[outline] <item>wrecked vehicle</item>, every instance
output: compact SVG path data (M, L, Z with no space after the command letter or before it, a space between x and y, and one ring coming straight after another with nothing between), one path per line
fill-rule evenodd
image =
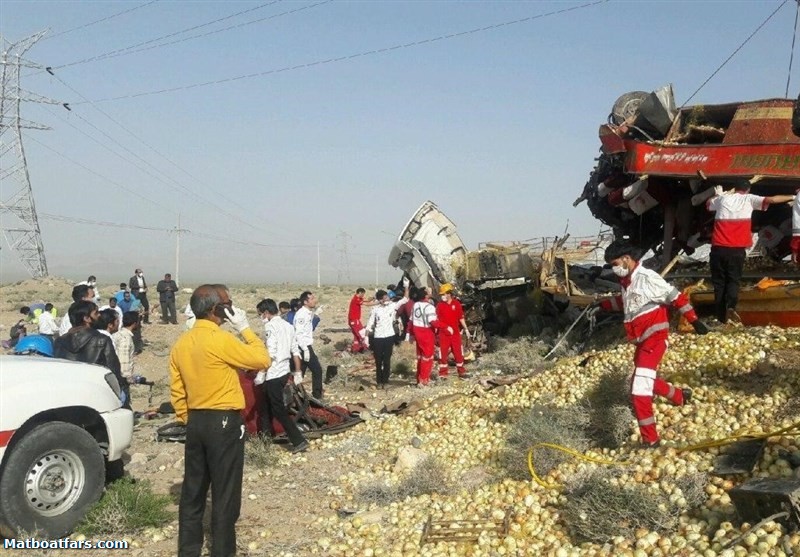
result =
M652 93L634 92L623 95L615 103L607 123L600 125L601 154L580 196L573 205L586 201L593 215L612 228L616 237L628 237L643 249L665 254L667 260L682 249L691 254L699 246L709 242L714 220L703 203L712 196L714 185L731 186L738 180L749 179L754 183L752 190L757 195L793 194L800 186L800 139L792 133L791 124L794 100L774 99L676 108L671 85ZM753 215L753 228L778 260L789 254L788 244L791 233L791 208L783 205Z
M477 250L467 250L453 222L431 201L425 201L414 214L402 230L388 258L389 264L401 270L415 285L430 288L435 294L441 284L451 283L457 286L467 321L474 336L472 343L475 349L480 350L484 332L491 334L505 334L516 324L522 324L536 336L547 326L560 327L560 320L571 320L564 313L570 306L567 296L580 293L579 284L588 280L590 266L583 267L574 264L588 260L596 265L603 257L599 248L610 240L610 235L587 238L544 238L533 243L511 242L490 242L481 244Z
M644 251L653 250L661 266L681 252L691 256L709 245L714 223L714 214L706 210L705 201L713 196L716 184L727 189L738 181L749 180L756 195L794 194L800 187L800 140L792 123L799 127L797 101L790 99L770 99L712 105L676 107L671 85L652 92L633 92L622 95L615 103L606 123L600 126L601 155L574 207L585 201L594 217L612 228L615 238L627 237ZM741 290L738 312L745 324L800 326L800 304L788 283L771 285L784 290L764 292L765 288L745 288ZM753 215L752 224L758 240L752 254L762 254L776 263L789 255L792 225L792 205L780 204ZM782 279L800 278L795 268L776 270L774 264L751 266L749 278L758 281L768 273ZM714 299L708 290L698 289L692 295L693 304L701 306ZM695 279L709 276L705 271L682 276Z

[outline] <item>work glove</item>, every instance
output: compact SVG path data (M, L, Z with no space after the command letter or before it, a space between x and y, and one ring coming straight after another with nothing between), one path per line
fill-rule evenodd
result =
M715 196L720 196L724 194L724 191L721 185L718 185L714 187L714 192Z
M703 322L698 319L691 324L697 334L704 335L708 333L709 329L707 325Z
M294 372L293 373L293 381L295 385L298 385L302 384L303 378L302 372L300 371L296 371Z
M408 277L403 277L402 282L403 287L407 289L409 287L410 283L410 281Z
M409 332L405 336L405 341L408 342L413 342L412 338Z
M259 385L263 384L266 380L266 372L264 371L259 371L256 375L254 380L254 384Z
M454 332L452 327L447 325L446 330L449 335L452 335L453 333Z
M225 314L232 327L239 333L250 327L245 310L233 306L229 309L224 307Z
M303 350L302 351L303 361L308 362L309 362L310 358L310 352L309 347L307 347Z
M369 336L367 335L366 334L363 338L363 343L365 347L369 348Z

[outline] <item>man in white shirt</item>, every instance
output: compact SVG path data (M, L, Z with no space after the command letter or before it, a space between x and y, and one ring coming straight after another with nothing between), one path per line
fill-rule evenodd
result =
M299 299L302 306L295 314L293 323L296 335L296 340L301 352L303 374L306 369L310 369L312 374L312 397L319 399L323 398L323 374L321 365L313 349L313 329L314 309L318 303L316 297L311 291L306 291L301 294Z
M394 326L397 316L398 309L408 302L409 284L408 278L404 278L403 284L404 288L404 296L396 302L392 302L387 291L383 290L377 290L375 297L379 304L372 309L366 327L367 333L373 335L373 346L376 368L376 383L378 389L387 389L391 368L391 359L396 336L396 332Z
M99 290L96 285L96 278L94 275L90 275L86 281L82 281L77 285L86 285L90 287L94 290L94 296L91 301L93 301L98 306L100 302L100 295Z
M123 313L122 309L118 306L116 297L111 297L108 304L103 306L97 310L101 312L106 309L111 309L115 311L118 317L117 322L117 330L121 329L123 326Z
M280 423L293 446L292 453L305 451L308 447L308 443L293 420L289 417L283 398L283 394L292 366L296 371L301 368L300 351L297 341L294 328L280 316L276 302L271 299L263 299L257 306L257 310L263 321L265 330L265 343L272 361L271 366L265 371L261 371L256 375L255 385L264 384L266 394L268 411L267 417L270 428L273 416Z
M47 303L43 312L38 316L38 322L39 334L46 336L53 340L59 331L59 327L52 313L53 305L52 303Z
M102 311L98 311L99 319L93 323L93 327L113 341L112 335L117 332L118 328L117 323L117 313L110 308Z
M86 284L80 284L73 286L72 295L73 302L86 301L93 301L94 297L94 289L90 286ZM62 319L59 329L59 335L62 336L69 332L73 325L70 321L69 312L66 312ZM80 323L76 325L81 325Z

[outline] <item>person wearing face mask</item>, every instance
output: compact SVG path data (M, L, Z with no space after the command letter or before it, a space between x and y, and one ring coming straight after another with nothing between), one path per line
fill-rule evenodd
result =
M95 304L99 305L101 297L100 296L99 290L96 285L97 281L96 276L90 275L86 281L82 281L77 285L84 285L88 286L93 289L94 295L92 300Z
M404 293L402 298L396 301L392 301L387 290L377 290L375 297L379 304L371 310L366 327L367 335L373 335L373 346L376 368L376 383L378 389L387 389L391 368L391 359L396 336L394 325L398 310L408 301L409 287L408 279L403 280Z
M264 343L251 329L245 310L233 306L227 286L220 284L203 284L191 294L190 303L197 320L193 328L183 333L173 346L169 360L171 400L178 421L187 425L184 449L184 474L179 505L178 554L183 557L199 557L204 548L205 529L203 520L209 487L211 491L211 539L210 556L234 556L237 552L235 524L240 516L246 428L241 412L245 407L245 399L238 373L240 369L255 370L268 368L272 363ZM226 322L241 335L244 342L219 326Z
M687 296L670 285L656 272L643 267L636 258L637 250L625 241L616 240L605 250L605 259L619 279L622 294L600 301L600 308L606 311L624 311L624 326L628 339L637 346L634 355L634 371L631 383L631 396L634 413L637 419L643 446L649 448L658 446L660 442L653 410L653 399L655 395L667 398L674 405L684 405L690 401L692 392L688 387L680 389L657 377L657 368L666 350L669 330L667 306L675 307L689 322L698 334L707 334L708 328L698 318Z
M129 287L134 297L139 300L144 309L143 320L143 324L149 324L149 307L150 309L149 301L147 297L147 284L141 268L137 268L134 274L129 281Z
M279 314L278 307L274 300L267 298L258 303L257 310L264 324L264 341L271 359L271 365L267 370L258 372L254 381L256 385L263 384L266 395L267 414L263 430L270 431L274 417L281 425L293 447L291 453L303 452L309 447L309 443L302 434L296 424L290 417L284 401L284 389L289 379L292 368L298 373L301 367L300 349L297 343L294 327L284 320Z

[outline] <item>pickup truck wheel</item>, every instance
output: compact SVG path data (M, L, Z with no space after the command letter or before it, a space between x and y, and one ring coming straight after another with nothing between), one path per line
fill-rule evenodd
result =
M75 425L63 422L51 422L34 427L15 445L8 456L0 480L0 514L13 530L39 534L51 538L59 538L70 532L83 517L90 506L100 499L104 487L105 471L104 457L97 442L87 431Z

